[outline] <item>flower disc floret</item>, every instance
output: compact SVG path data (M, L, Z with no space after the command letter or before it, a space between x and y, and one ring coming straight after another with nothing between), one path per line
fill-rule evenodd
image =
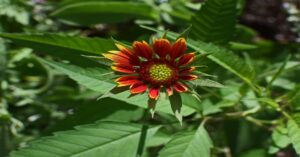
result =
M155 64L150 67L149 72L151 79L153 79L155 81L166 81L170 79L173 73L173 71L168 65L164 64Z

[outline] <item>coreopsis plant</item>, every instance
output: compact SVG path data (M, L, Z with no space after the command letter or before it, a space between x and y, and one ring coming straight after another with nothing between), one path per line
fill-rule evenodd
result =
M197 67L189 65L195 60L195 52L186 52L187 48L186 39L182 37L177 39L173 44L167 38L154 39L153 44L149 44L145 41L134 41L131 48L129 48L117 43L116 45L119 50L113 50L102 55L114 62L111 67L115 72L122 75L115 80L117 87L127 87L131 94L135 95L147 92L151 101L147 102L152 102L158 100L161 92L166 92L168 96L172 96L176 92L180 93L185 92L189 92L190 87L188 86L187 82L199 78L193 72ZM152 103L148 105L153 108Z

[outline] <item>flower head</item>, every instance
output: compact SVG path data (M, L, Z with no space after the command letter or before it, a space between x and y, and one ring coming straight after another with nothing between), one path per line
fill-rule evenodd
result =
M197 79L197 75L191 74L196 68L188 65L195 59L195 53L185 53L187 47L185 38L180 38L172 44L166 39L162 38L160 39L155 39L152 45L150 45L144 41L140 42L136 40L132 45L132 49L123 46L119 44L115 44L120 51L110 51L102 55L113 61L112 69L122 75L115 80L119 87L129 86L130 92L133 94L145 93L148 88L148 94L151 99L157 100L161 91L166 91L169 97L175 92L187 92L188 88L186 84L186 81Z

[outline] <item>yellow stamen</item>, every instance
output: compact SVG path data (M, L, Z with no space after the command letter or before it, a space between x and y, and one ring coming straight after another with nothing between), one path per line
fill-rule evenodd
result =
M153 80L160 81L165 81L169 79L172 75L173 70L168 66L165 64L155 64L151 66L149 71L150 75L150 76Z

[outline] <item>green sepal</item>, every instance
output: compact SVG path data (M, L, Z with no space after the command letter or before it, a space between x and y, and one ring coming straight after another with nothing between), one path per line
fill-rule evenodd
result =
M172 110L174 114L174 115L180 123L182 126L182 119L181 110L182 104L182 100L181 96L178 92L174 91L173 94L174 95L169 96L169 100L171 105Z
M155 109L156 107L157 100L149 98L148 101L148 107L151 114L151 117L154 118L154 115L156 111Z

